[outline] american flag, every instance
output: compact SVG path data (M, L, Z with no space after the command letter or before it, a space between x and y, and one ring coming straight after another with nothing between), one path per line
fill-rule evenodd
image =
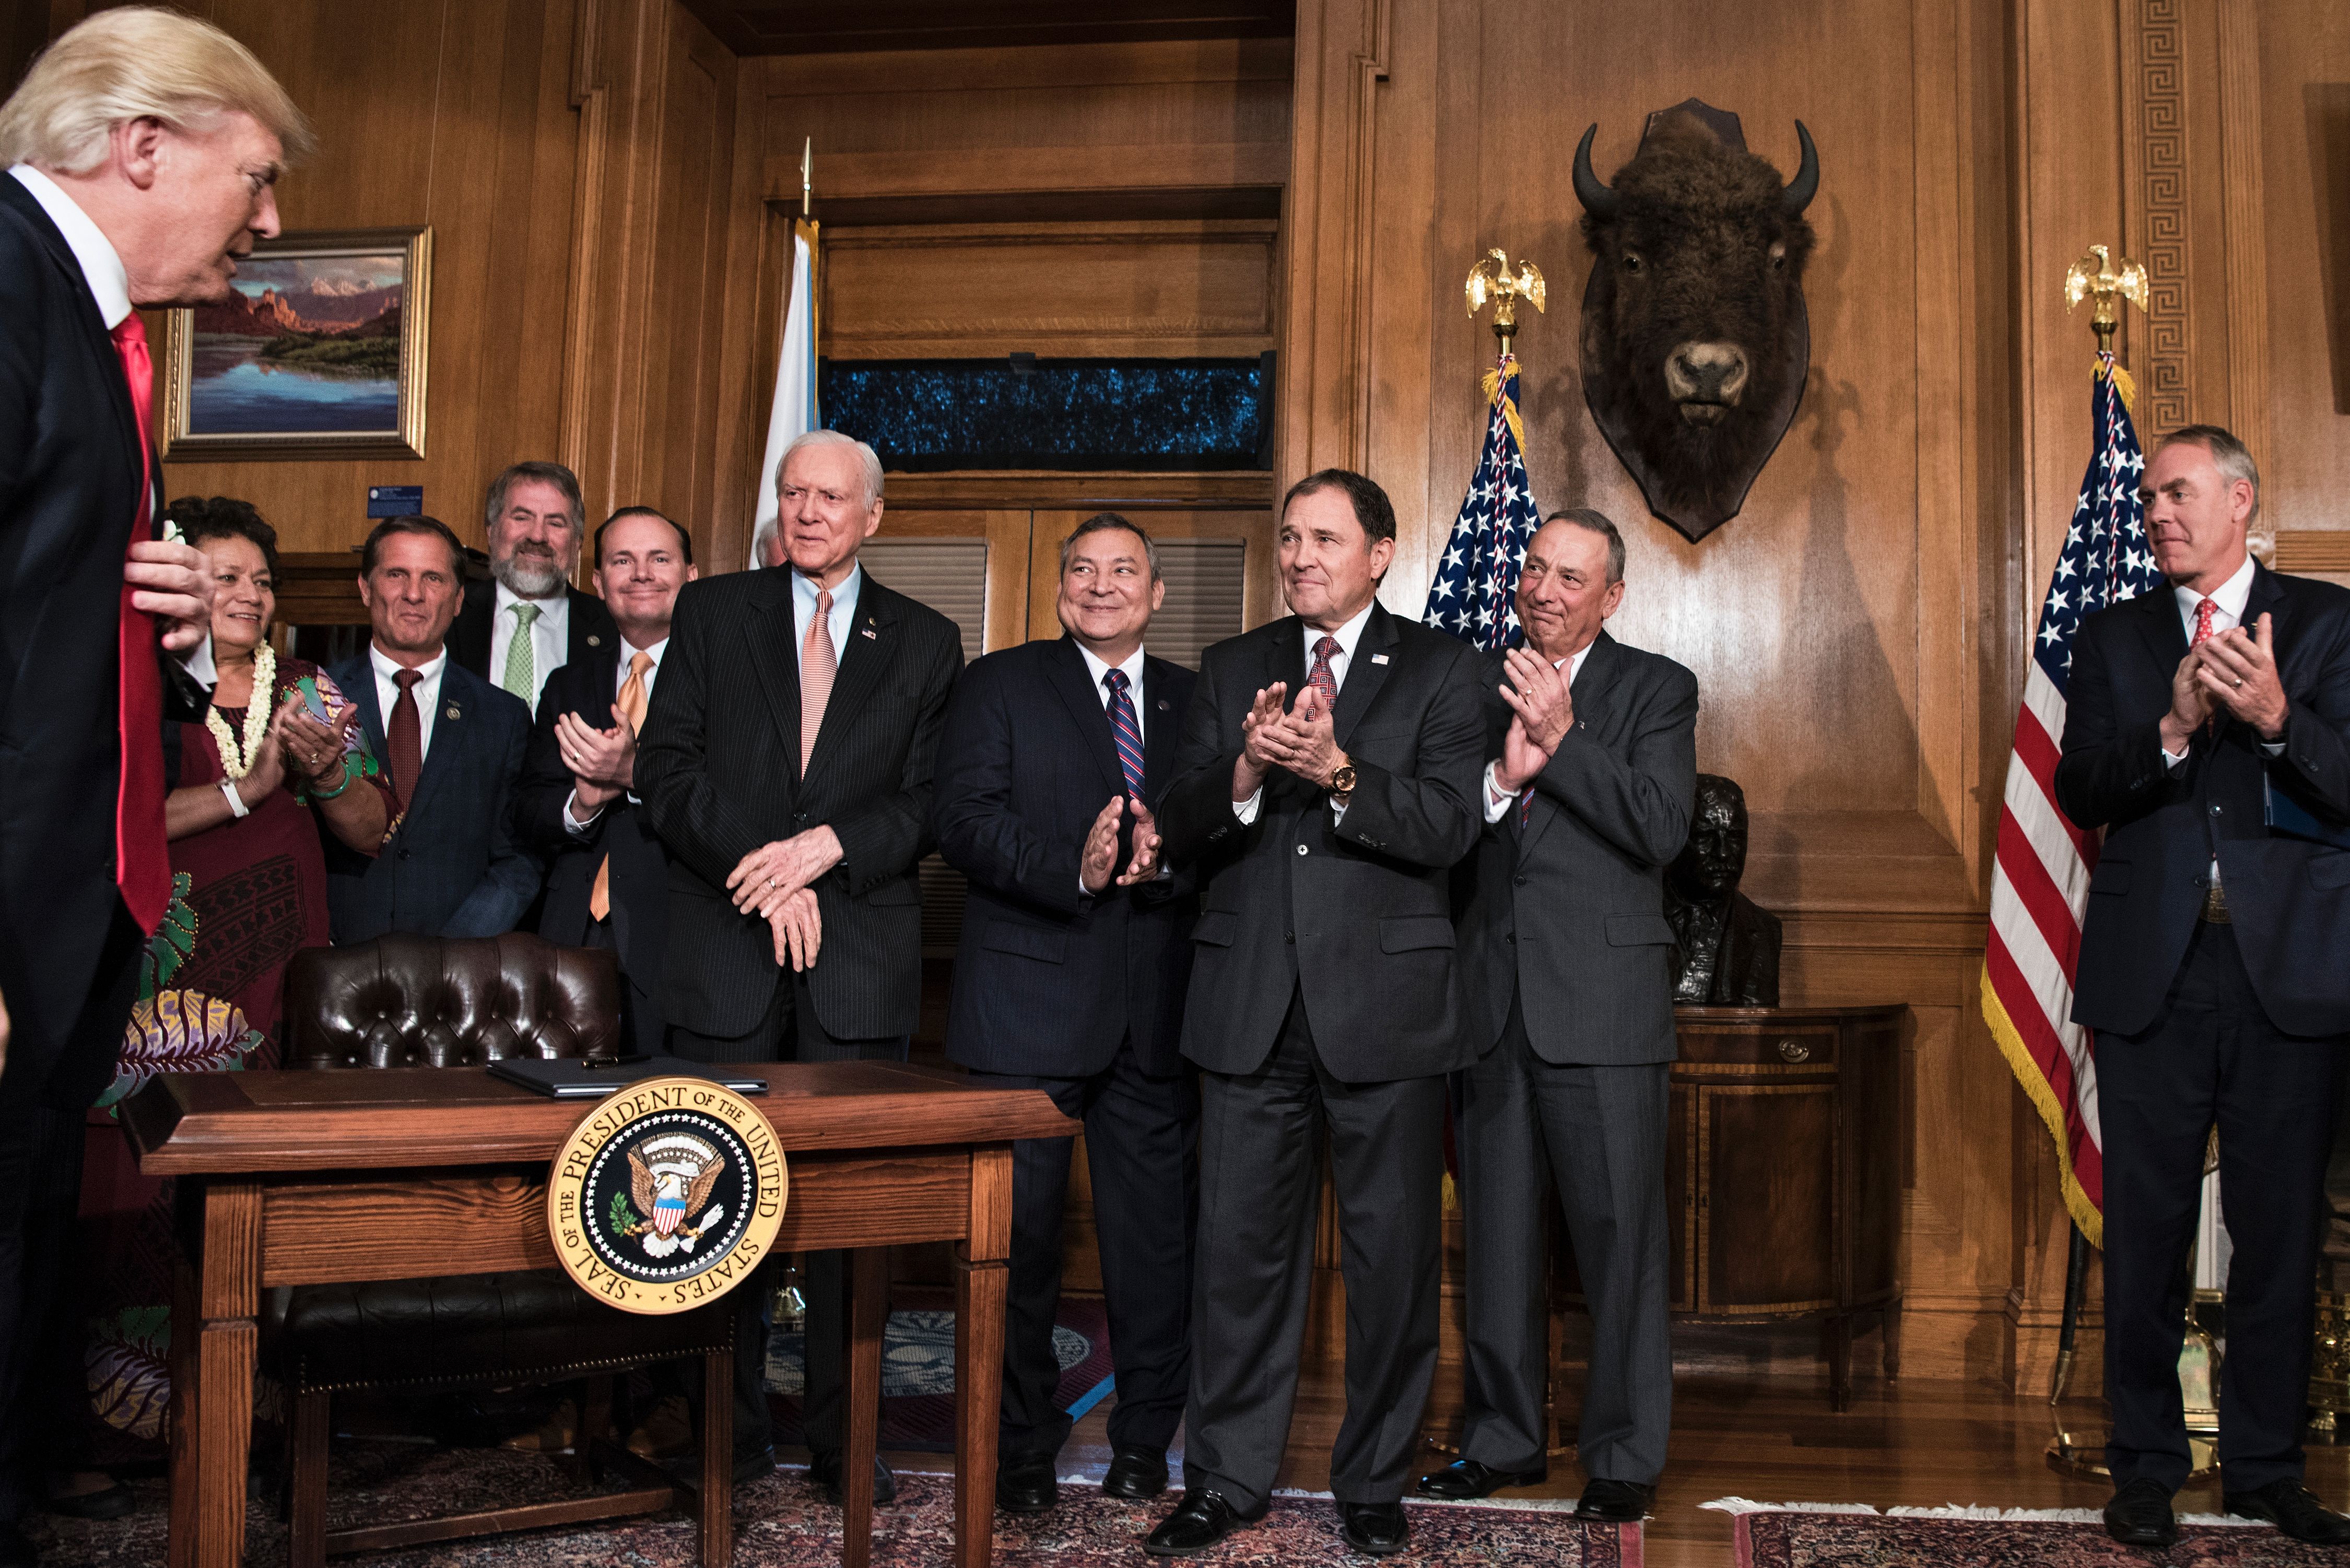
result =
M1484 381L1490 406L1488 429L1477 469L1461 507L1430 591L1424 624L1454 634L1488 651L1503 649L1519 628L1514 605L1521 564L1541 520L1529 484L1523 455L1523 431L1517 406L1518 375L1514 356L1506 352Z
M2068 1210L2089 1241L2102 1245L2102 1144L2090 1038L2069 1019L2084 905L2101 840L2070 823L2055 805L2054 779L2065 718L2073 637L2088 615L2160 587L2137 493L2145 462L2128 413L2129 379L2102 354L2093 387L2094 449L2033 640L2000 817L1981 996L1986 1023L2056 1141Z

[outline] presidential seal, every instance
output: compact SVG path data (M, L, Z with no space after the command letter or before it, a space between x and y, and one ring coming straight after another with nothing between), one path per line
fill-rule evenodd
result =
M646 1080L600 1103L558 1149L548 1181L548 1224L562 1265L583 1288L613 1306L644 1314L680 1312L712 1302L743 1282L769 1253L784 1211L789 1183L784 1156L765 1118L751 1101L711 1081L679 1076Z

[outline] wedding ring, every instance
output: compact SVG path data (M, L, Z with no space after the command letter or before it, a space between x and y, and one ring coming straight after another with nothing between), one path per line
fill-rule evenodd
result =
M2233 678L2232 685L2237 688L2241 688L2244 682L2241 677Z

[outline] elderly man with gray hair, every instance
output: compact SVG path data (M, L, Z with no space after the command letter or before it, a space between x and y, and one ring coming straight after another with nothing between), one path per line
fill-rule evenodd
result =
M173 12L129 6L95 14L48 46L0 111L0 627L10 628L0 688L9 742L0 756L0 1568L38 1560L16 1521L44 1490L34 1471L71 1462L56 1403L82 1397L65 1291L79 1187L83 1112L113 1074L146 936L164 919L172 884L163 819L165 720L202 720L209 684L210 576L201 554L163 534L151 434L151 361L137 308L224 301L240 258L279 228L272 185L284 164L311 146L304 117L254 56L222 31ZM53 1506L75 1512L127 1511L128 1496L94 1476L48 1486Z
M787 567L728 574L686 584L677 597L669 650L638 749L635 780L647 818L671 855L669 946L663 970L674 1054L706 1062L903 1060L917 1017L920 989L920 894L915 866L930 847L934 763L949 696L962 667L962 637L952 621L873 580L858 554L883 518L881 466L870 447L836 431L815 431L795 441L778 465L779 528ZM837 1497L853 1479L842 1477L845 1278L837 1251L809 1261L805 1422L815 1481ZM735 1435L739 1473L757 1473L770 1462L760 1289L739 1293ZM881 1500L894 1491L886 1469L868 1480Z

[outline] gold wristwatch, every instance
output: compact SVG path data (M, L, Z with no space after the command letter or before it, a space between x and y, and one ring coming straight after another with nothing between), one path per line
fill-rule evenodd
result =
M1351 795L1357 782L1357 771L1352 762L1342 754L1341 762L1333 773L1327 792L1343 803Z

